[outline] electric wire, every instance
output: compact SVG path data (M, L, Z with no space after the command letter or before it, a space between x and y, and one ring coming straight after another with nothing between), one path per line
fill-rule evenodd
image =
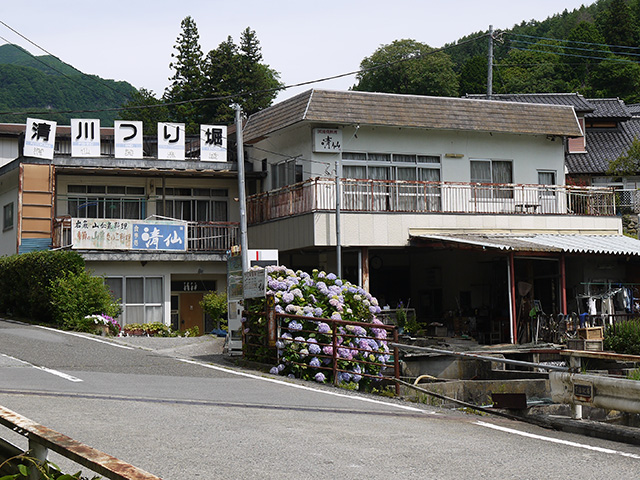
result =
M51 53L11 27L1 20L0 19L0 24L4 26L50 56L73 69L83 76L100 83L107 88L117 94L129 101L132 101L131 97L117 90L104 81L99 77L93 77L79 70L75 67L64 62L59 58ZM87 88L97 95L102 96L102 94L89 86L83 84L72 77L57 69L53 66L48 64L27 50L23 49L30 57L73 82L82 87ZM0 38L10 45L17 46L1 35Z

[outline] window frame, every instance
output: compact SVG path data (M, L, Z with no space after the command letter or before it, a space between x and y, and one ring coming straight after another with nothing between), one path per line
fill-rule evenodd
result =
M14 217L15 219L14 210L14 202L11 202L3 206L3 231L7 231L13 229L14 225Z

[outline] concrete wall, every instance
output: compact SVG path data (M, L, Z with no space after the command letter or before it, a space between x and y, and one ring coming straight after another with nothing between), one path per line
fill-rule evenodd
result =
M18 230L17 226L18 218L18 171L16 168L0 179L0 255L12 255L17 253L17 238ZM13 226L4 230L4 207L11 203L13 204Z

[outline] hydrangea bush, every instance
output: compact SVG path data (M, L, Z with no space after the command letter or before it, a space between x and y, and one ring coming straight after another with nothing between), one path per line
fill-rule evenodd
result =
M321 383L334 381L333 374L334 332L328 319L352 322L336 324L335 339L338 373L337 383L352 389L369 388L382 377L381 371L390 360L390 352L387 342L388 331L376 317L380 310L377 299L361 288L338 278L335 274L314 270L311 274L300 271L294 271L283 266L269 266L267 270L267 295L274 295L276 313L292 315L296 317L280 317L280 335L276 344L278 361L270 373L316 381ZM266 335L266 322L263 316L245 323L245 334L264 339ZM255 313L265 311L265 299L252 303L251 311ZM374 325L382 325L378 329Z

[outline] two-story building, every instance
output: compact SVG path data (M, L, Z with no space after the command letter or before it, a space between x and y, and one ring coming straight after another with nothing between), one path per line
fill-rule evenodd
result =
M114 128L100 128L100 151L98 155L78 157L72 154L72 134L69 126L57 126L53 159L23 156L25 125L0 125L0 203L3 209L3 228L0 237L0 251L4 256L36 249L55 248L75 249L84 257L88 269L104 277L117 298L121 299L123 310L120 320L122 324L160 322L184 330L197 325L202 333L213 328L205 319L199 303L204 293L212 290L225 291L227 274L226 251L239 243L237 199L238 195L237 164L232 156L225 161L205 161L201 160L200 137L186 138L182 159L158 159L158 138L144 138L144 153L140 159L116 155ZM140 248L116 242L139 234ZM173 240L159 238L168 231L174 234ZM256 178L248 167L247 179ZM176 236L175 231L186 232L186 237ZM143 249L143 237L149 245Z
M248 198L249 247L280 249L280 262L292 268L335 270L340 264L343 276L369 290L392 309L400 302L416 309L422 322L444 322L454 333L474 333L484 342L532 340L529 312L534 304L551 315L579 310L578 296L587 282L629 279L640 253L639 242L621 235L621 220L614 215L614 201L611 189L565 185L565 155L570 143L575 150L583 143L583 110L578 117L575 106L402 95L310 90L250 116L244 130L245 145L256 169L269 170L263 193Z

